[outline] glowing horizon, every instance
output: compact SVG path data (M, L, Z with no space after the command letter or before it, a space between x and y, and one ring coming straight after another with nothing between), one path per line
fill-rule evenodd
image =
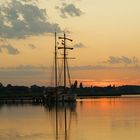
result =
M93 85L99 86L116 85L140 85L140 75L139 77L140 69L140 54L139 56L140 48L140 26L140 9L139 7L140 1L136 0L132 1L128 0L121 0L115 1L107 0L93 1L89 0L73 1L74 0L66 1L61 1L57 0L51 1L42 0L38 1L34 0L29 1L19 0L2 0L0 3L0 7L2 10L0 14L0 82L4 84L12 83L10 84L29 85L35 84L44 85L49 85L50 72L44 68L37 68L40 67L49 67L52 65L54 52L54 33L56 29L58 36L63 35L63 31L67 33L68 37L72 38L74 42L66 44L69 46L74 46L74 51L70 52L69 56L76 57L76 59L69 62L72 69L72 79L79 79L79 82L84 82L85 87Z

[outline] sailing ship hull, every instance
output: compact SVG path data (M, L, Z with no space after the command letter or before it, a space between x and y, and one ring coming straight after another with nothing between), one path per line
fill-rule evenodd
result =
M57 92L50 92L44 96L44 98L46 101L47 102L56 102L56 100L59 102L76 102L77 96L78 95L70 92L69 94L69 92L65 93L61 92L55 93Z
M57 96L58 98L56 99L60 102L64 102L62 101L68 102L72 102L76 101L77 95L75 94L67 94L69 93L63 95L63 93L61 96L61 94Z

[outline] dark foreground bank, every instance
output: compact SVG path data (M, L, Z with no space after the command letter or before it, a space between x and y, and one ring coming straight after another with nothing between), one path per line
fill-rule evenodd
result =
M31 87L21 86L14 86L9 84L6 86L2 86L4 85L0 84L0 102L5 102L9 101L11 102L15 101L22 102L28 101L36 103L43 103L45 99L44 100L44 96L48 95L51 92L49 91L54 91L55 88L53 87L49 87L33 85ZM139 95L140 93L140 86L132 85L119 86L119 87L112 86L110 85L111 86L101 87L80 87L72 86L71 88L67 88L67 91L71 94L77 94L77 98L85 98L90 96L91 97L109 96L113 96L130 95ZM58 88L62 88L64 87L60 87Z

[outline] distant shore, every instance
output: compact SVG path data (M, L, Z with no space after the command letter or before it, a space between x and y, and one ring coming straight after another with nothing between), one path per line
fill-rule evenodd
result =
M115 87L110 85L111 86L101 87L96 87L98 86L92 87L79 87L75 86L66 89L72 94L77 94L78 99L79 98L96 97L109 96L113 96L130 95L140 95L140 86L136 85L127 85ZM8 86L2 86L4 85L0 84L0 100L12 99L12 100L16 99L17 101L18 99L25 100L31 100L38 99L42 98L49 93L50 90L54 90L56 88L52 87L49 87L33 85L31 87L21 86L14 86L10 84L6 85ZM60 88L59 86L58 88ZM62 86L61 88L63 88Z

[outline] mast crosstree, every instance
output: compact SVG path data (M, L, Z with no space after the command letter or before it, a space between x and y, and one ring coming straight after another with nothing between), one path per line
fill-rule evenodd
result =
M62 74L64 74L64 78L63 83L64 81L63 85L64 83L64 92L66 90L67 84L67 80L66 82L67 79L66 74L67 76L66 72L68 69L68 76L70 79L70 76L68 68L68 64L67 59L70 59L68 58L67 57L66 50L73 50L73 47L67 47L66 45L66 41L71 41L72 43L73 40L69 38L67 38L65 32L63 37L59 37L57 38L62 40L62 43L60 44L64 45L62 47L58 47L58 49L62 49L63 51L63 57L61 58L56 58L59 59L63 59L63 69L64 73Z

